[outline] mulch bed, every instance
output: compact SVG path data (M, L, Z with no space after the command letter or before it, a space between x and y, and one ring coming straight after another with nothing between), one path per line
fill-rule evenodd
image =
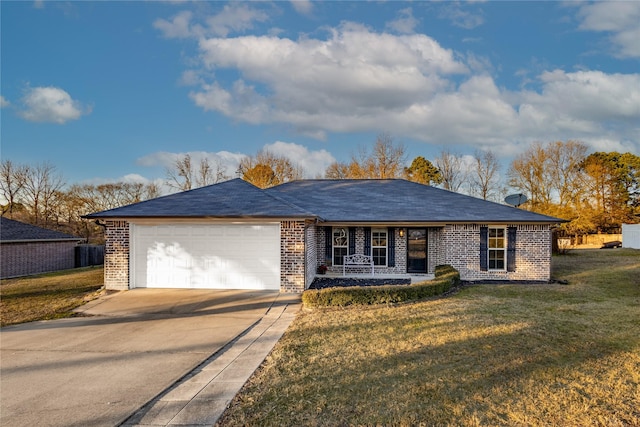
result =
M365 286L399 285L411 285L411 279L385 279L363 278L320 278L316 277L309 287L309 289L321 289L333 287L342 287Z

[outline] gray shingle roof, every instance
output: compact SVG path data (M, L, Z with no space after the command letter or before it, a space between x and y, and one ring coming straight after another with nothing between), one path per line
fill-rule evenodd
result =
M325 221L334 222L492 222L524 222L553 223L562 222L559 219L464 195L400 179L389 180L307 180L291 182L265 190L270 193L276 193L286 200L314 213Z
M236 179L217 184L88 215L87 218L169 218L173 217L250 218L317 218L322 221L335 222L376 222L381 223L424 222L440 223L461 222L507 222L559 223L559 219L400 179L386 180L301 180L262 190L240 179Z
M20 241L43 241L48 240L52 241L71 240L83 240L80 238L64 233L39 227L10 219L4 217L0 217L0 241L6 243Z
M276 194L268 194L263 190L238 178L217 184L199 188L92 214L85 216L89 218L153 218L185 217L246 218L250 217L267 218L312 218L313 214L278 198Z

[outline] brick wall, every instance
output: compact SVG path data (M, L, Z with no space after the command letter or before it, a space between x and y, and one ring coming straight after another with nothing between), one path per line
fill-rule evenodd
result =
M305 221L281 221L281 248L281 277L280 292L292 292L299 293L304 291L305 285Z
M75 255L74 251L77 241L56 241L54 242L6 243L0 244L0 277L5 278L21 276L75 268Z
M400 228L395 228L395 268L389 268L386 270L388 273L401 274L406 274L407 268L407 240L406 233L404 237L400 237Z
M105 235L106 239L104 262L104 274L105 288L113 290L129 290L129 225L127 221L106 221Z
M427 229L427 242L428 246L427 250L428 264L427 272L433 274L435 271L435 267L444 263L444 251L442 247L442 228L431 227Z
M406 274L406 237L400 237L399 232L400 228L395 228L395 267L375 266L375 274ZM331 239L332 235L326 236L324 226L317 227L316 240L316 266L327 262L328 271L337 274L341 274L343 270L343 266L333 266L325 260L325 239ZM364 254L364 227L357 227L355 235L356 243L356 253ZM370 274L370 268L349 267L348 272L354 274Z
M551 233L549 225L518 225L516 237L516 267L514 272L500 271L480 271L480 224L464 224L460 225L447 225L441 233L441 243L444 248L444 258L443 263L450 264L460 271L462 280L468 280L472 281L483 280L548 281L550 277L551 249Z
M318 251L318 238L317 240L318 227L312 224L307 224L305 232L306 255L305 264L305 290L311 283L315 276L317 267Z
M432 274L437 265L450 264L460 271L463 280L503 280L526 281L548 281L550 277L551 247L551 234L549 225L518 225L516 243L516 268L514 272L500 271L480 271L480 224L464 224L460 225L448 225L444 227L428 227L428 272ZM406 274L406 237L399 237L400 228L395 228L395 267L375 267L376 274ZM332 236L325 236L324 227L318 227L315 240L316 247L315 256L316 266L325 262L324 255L325 239ZM364 227L356 227L356 253L364 253ZM370 273L368 269L349 268L350 273ZM341 266L329 267L329 271L340 274L342 270Z
M548 281L550 277L551 245L551 234L549 225L517 225L516 254L516 272L496 271L481 272L479 266L480 224L466 224L464 225L448 225L443 228L428 228L428 264L430 273L438 264L450 264L460 271L463 280L511 280ZM282 221L280 234L281 246L281 280L280 291L285 292L303 292L313 279L318 265L325 262L324 255L325 239L332 236L325 236L324 227L307 224L303 221ZM105 234L107 239L105 250L105 288L123 290L129 288L129 224L125 221L107 221ZM399 237L399 228L395 228L395 267L375 267L376 274L406 274L406 237ZM356 227L356 251L361 254L364 249L364 227ZM342 273L342 266L329 268L338 273ZM73 249L71 248L71 267L73 267ZM3 276L5 262L3 249Z

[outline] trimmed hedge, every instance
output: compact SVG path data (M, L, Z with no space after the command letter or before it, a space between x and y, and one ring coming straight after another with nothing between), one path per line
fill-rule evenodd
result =
M357 286L349 287L336 287L317 290L308 290L303 293L302 298L303 304L307 307L336 306L363 305L398 303L421 299L442 294L460 283L460 276L458 271L449 265L440 265L435 267L435 279L410 285Z

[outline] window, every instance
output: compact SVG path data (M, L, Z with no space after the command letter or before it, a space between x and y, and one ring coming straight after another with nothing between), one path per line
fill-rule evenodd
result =
M489 270L505 270L506 264L506 234L504 228L489 228L488 233L488 266Z
M373 229L371 235L371 246L374 265L383 266L387 266L387 229Z
M348 233L346 227L335 227L332 232L333 260L333 265L343 265L344 256L348 255Z

